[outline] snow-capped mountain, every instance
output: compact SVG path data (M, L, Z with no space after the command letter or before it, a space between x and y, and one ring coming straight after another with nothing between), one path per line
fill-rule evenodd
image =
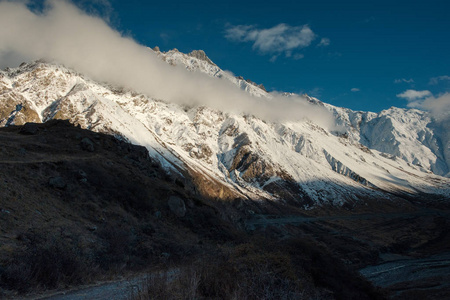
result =
M193 178L199 192L215 198L230 199L238 198L267 199L294 202L305 207L328 203L336 205L383 197L389 197L390 193L431 193L450 198L450 149L449 122L436 123L428 113L412 109L391 108L380 113L354 111L330 105L305 95L308 102L324 107L333 114L341 130L337 132L327 130L309 120L272 122L245 114L229 113L202 106L188 107L171 103L129 90L94 81L59 64L39 61L22 64L19 68L3 70L0 74L0 125L5 126L30 122L44 122L53 118L68 119L73 123L95 131L111 133L148 148L151 157L158 160L166 170L179 178L188 175ZM272 97L262 86L222 70L201 51L184 54L176 50L165 52L150 49L169 64L183 66L190 71L204 73L210 76L228 80L255 97Z

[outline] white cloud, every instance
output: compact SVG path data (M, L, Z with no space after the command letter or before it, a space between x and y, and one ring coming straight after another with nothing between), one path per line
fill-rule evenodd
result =
M353 88L352 87L351 92L358 92L361 90L358 88Z
M450 117L450 93L445 93L435 97L430 91L426 90L422 91L408 90L396 96L407 100L408 102L407 106L411 108L416 108L424 110L429 111L434 118L439 121Z
M76 70L97 81L106 82L141 92L151 97L175 103L193 106L204 105L227 112L246 113L252 114L270 121L281 120L294 120L309 119L325 128L334 129L334 119L326 109L309 104L305 98L299 97L290 98L275 96L270 100L254 97L243 91L229 81L210 77L199 72L189 72L180 66L172 66L159 59L154 52L139 44L129 37L125 37L108 25L102 18L88 15L67 1L48 0L43 13L36 14L29 10L24 2L16 2L0 1L0 65L8 65L10 59L36 60L42 58L56 61ZM307 37L310 28L304 27L298 32L299 38L280 43L279 47L283 48L310 43ZM257 35L258 45L263 45L263 37L271 34L261 32Z
M322 38L317 46L320 47L325 47L330 45L330 43L331 43L329 38Z
M279 55L274 55L268 60L271 62L275 62L277 60L278 56Z
M408 79L403 78L399 79L395 79L394 82L394 83L398 84L401 83L406 83L410 84L415 82L414 81L413 79Z
M444 119L448 119L450 116L450 93L445 93L437 97L431 96L421 100L415 100L408 103L408 107L423 109L428 111L439 121Z
M431 85L435 85L439 84L440 81L449 81L450 83L450 76L446 75L442 75L444 76L440 76L431 78L429 84Z
M249 41L248 37L248 34L254 27L250 25L236 25L238 26L233 26L226 29L226 33L225 37L230 40L242 42Z
M420 91L410 89L400 94L397 94L397 97L406 99L409 101L420 99L431 96L432 95L430 91L426 90Z
M271 53L285 53L286 57L290 57L292 55L292 51L304 48L310 46L312 41L316 38L316 34L310 29L308 25L294 27L283 23L267 29L258 29L250 25L239 25L230 27L226 29L225 37L230 40L240 42L253 42L253 49L257 50L264 54Z

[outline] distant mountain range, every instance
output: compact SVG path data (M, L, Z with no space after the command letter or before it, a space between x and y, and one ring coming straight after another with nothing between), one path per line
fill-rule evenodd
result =
M118 138L147 147L151 157L159 161L165 170L182 182L186 176L193 178L198 192L209 197L221 199L267 199L294 203L306 209L323 204L339 205L358 203L367 199L392 199L398 196L432 195L441 199L448 199L450 195L450 120L435 121L429 113L414 109L390 108L379 113L356 111L327 104L307 95L301 95L305 102L325 108L332 114L339 130L326 129L310 120L286 121L268 121L249 114L226 112L203 106L188 106L171 103L124 88L94 81L76 71L55 63L36 61L0 72L0 126L19 125L29 122L45 122L52 119L69 119L71 123L94 131L113 134ZM222 70L209 59L203 51L194 51L186 55L175 50L161 52L155 48L153 52L169 64L181 66L192 72L201 72L221 80L226 79L257 98L272 98L263 86ZM283 94L288 98L294 94Z

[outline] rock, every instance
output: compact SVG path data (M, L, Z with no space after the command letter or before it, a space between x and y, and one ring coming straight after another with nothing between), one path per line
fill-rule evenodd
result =
M188 54L190 56L207 62L212 65L216 66L206 55L206 53L202 50L194 50Z
M81 148L86 151L93 152L94 152L95 148L93 142L88 138L86 137L81 140Z
M244 201L240 198L235 198L233 201L233 206L238 209L242 209L244 206Z
M80 180L86 178L87 178L87 174L82 170L78 170L76 173L76 178Z
M64 189L67 185L67 184L63 178L58 176L59 177L51 177L48 182L51 187L60 189Z
M260 84L256 86L258 87L264 91L267 92L267 91L264 85L263 84Z
M88 230L92 232L98 231L96 230L98 229L97 226L93 225L88 225L86 226L87 230Z
M160 52L160 48L157 46L155 46L152 50L156 52Z
M171 196L168 201L168 204L170 209L176 216L180 217L184 217L186 213L186 207L185 203L180 197L176 196Z
M186 199L186 206L190 208L194 208L195 206L194 200L193 202L191 199Z
M25 123L21 129L19 133L22 134L29 135L33 135L37 134L39 130L38 125L39 124L33 123Z

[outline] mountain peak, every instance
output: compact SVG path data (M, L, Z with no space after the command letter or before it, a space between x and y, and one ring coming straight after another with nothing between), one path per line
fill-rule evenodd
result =
M216 66L216 64L215 64L207 57L206 53L202 50L194 50L188 54L190 56L207 62L212 65Z

